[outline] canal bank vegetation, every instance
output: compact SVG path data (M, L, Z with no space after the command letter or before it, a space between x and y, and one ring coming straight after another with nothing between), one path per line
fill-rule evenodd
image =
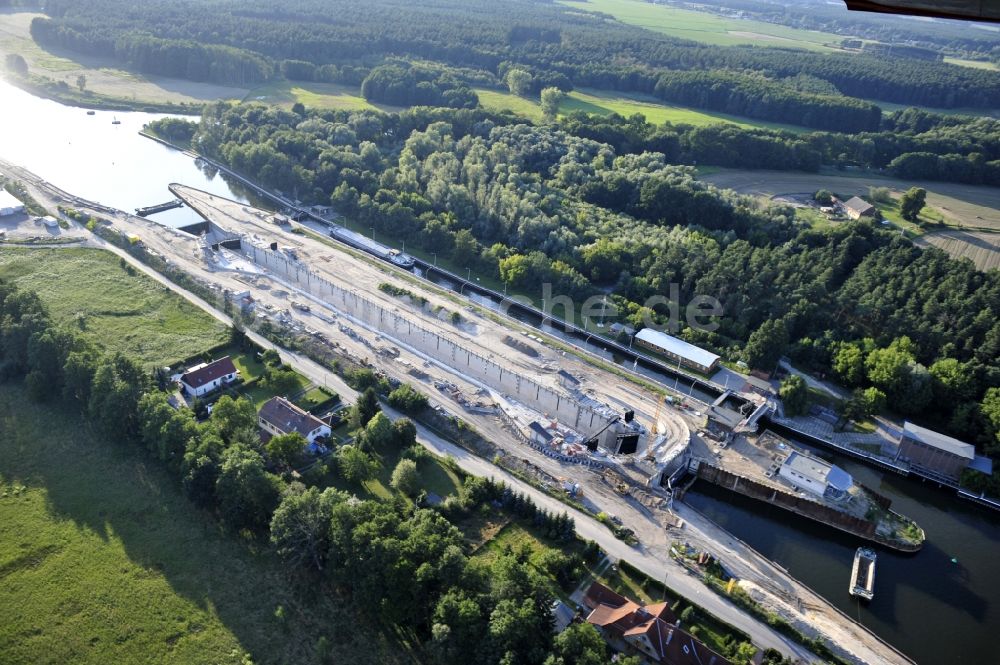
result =
M698 552L687 544L675 541L671 544L670 555L687 569L698 576L714 592L724 597L784 635L803 645L826 661L838 665L849 665L853 662L840 657L823 639L808 636L779 615L767 609L753 599L748 592L739 585L740 581L728 573L718 561L706 553Z
M852 348L858 388L874 387L886 394L886 407L953 435L979 442L989 434L980 413L985 395L1000 370L1000 323L986 315L1000 298L1000 274L982 272L935 249L922 250L865 219L818 230L800 226L790 208L761 202L704 184L687 167L671 165L664 152L633 153L551 127L535 127L480 110L417 109L389 115L305 110L305 115L251 105L210 107L192 142L199 151L270 187L297 194L302 200L330 203L347 219L441 256L509 286L509 290L541 303L541 283L576 300L607 295L621 322L634 326L670 324L671 308L667 304L645 305L652 297L687 303L698 295L717 299L724 316L707 318L716 330L697 329L680 318L678 334L691 342L758 369L771 370L783 354L805 369L839 375L843 348ZM578 119L579 134L587 122L602 127L605 121ZM1000 450L983 439L987 453ZM331 135L344 142L330 145Z

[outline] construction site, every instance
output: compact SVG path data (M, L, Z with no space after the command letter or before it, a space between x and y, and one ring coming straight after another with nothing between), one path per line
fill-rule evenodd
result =
M424 280L389 261L382 261L326 237L314 226L292 222L280 215L177 184L171 192L207 221L184 231L72 197L20 171L35 196L53 206L70 204L99 216L108 229L224 297L247 318L313 339L341 357L376 370L395 381L410 383L427 395L434 410L467 423L494 446L507 467L556 493L563 492L592 516L603 514L635 536L620 544L629 550L619 552L613 541L603 543L616 555L671 570L671 585L747 629L759 632L703 586L670 556L670 545L680 539L724 562L742 588L768 612L774 612L807 635L823 636L843 657L856 662L908 662L900 654L842 614L808 587L675 497L675 481L703 462L716 461L712 447L719 437L707 430L713 405L652 383L518 321L476 305L475 301ZM733 404L734 391L719 389L719 403ZM741 402L757 407L765 399L739 393ZM84 243L113 248L94 235Z
M323 327L336 326L338 344L363 363L383 365L390 374L434 389L473 414L496 415L512 432L560 457L598 467L609 466L653 488L686 464L691 429L683 413L665 403L662 396L603 370L562 349L555 348L527 330L511 331L510 323L451 298L449 294L425 286L401 270L382 265L320 236L290 233L267 212L176 184L172 191L209 221L192 240L203 267L228 273L245 288L231 288L229 296L260 319L300 323L322 334ZM287 299L289 308L269 308L265 293ZM309 302L307 310L295 298Z

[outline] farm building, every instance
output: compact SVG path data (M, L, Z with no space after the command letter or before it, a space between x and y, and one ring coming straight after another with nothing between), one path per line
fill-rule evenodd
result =
M18 199L5 190L0 187L0 216L7 216L24 212L25 208L24 204Z
M834 499L843 498L853 484L853 478L845 470L819 459L793 450L782 464L779 470L779 476L799 488L819 496Z
M963 470L971 465L976 469L990 473L991 469L980 468L984 459L987 463L986 458L977 458L973 445L916 425L906 420L899 442L899 448L896 458L922 470L952 480L958 480Z
M258 425L265 431L273 435L278 435L298 432L310 443L314 443L318 437L330 437L331 429L326 423L281 397L273 397L262 405L258 413Z
M199 365L189 370L181 376L180 381L186 392L196 397L202 396L236 379L239 373L229 356L227 356L209 363Z
M650 328L644 328L637 333L634 339L641 345L695 370L705 373L713 371L718 366L719 356L685 341Z
M862 217L876 217L877 209L871 204L859 197L855 196L843 203L844 210L851 219L858 219Z

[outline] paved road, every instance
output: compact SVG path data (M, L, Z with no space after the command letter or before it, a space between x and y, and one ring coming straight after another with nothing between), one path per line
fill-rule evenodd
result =
M617 540L605 527L589 516L573 509L514 477L485 460L445 440L421 425L418 429L418 440L427 448L437 453L450 455L469 473L501 480L532 497L537 504L551 511L567 511L574 517L579 535L599 543L612 559L625 559L655 579L665 579L674 590L745 632L760 646L774 648L808 662L817 660L815 656L706 588L699 580L687 574L678 572L678 567L663 556L663 549L651 542L660 555L642 546L633 548ZM251 331L248 336L264 348L276 349L285 362L317 384L323 384L340 394L346 400L353 400L356 395L339 377L310 359L277 347ZM127 253L91 235L87 245L103 248L120 256L154 280L170 288L226 325L232 324L230 318L205 301L171 282ZM904 659L878 657L888 652L878 648L869 648L869 636L853 635L854 640L845 637L844 645L860 657L861 663L904 662ZM665 540L663 532L655 533L655 541ZM35 197L44 202L45 197Z

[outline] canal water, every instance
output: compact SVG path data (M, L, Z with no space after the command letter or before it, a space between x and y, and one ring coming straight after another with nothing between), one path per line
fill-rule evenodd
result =
M170 183L177 182L245 202L245 192L208 168L203 169L186 155L138 135L144 124L167 115L154 113L97 111L90 116L85 109L65 106L30 94L0 79L0 157L24 167L68 192L86 199L131 212L138 208L166 202L174 198L167 188ZM175 227L202 221L194 211L183 207L154 215L151 219Z
M846 469L856 480L892 499L893 509L916 520L928 536L922 551L909 556L877 546L875 597L868 605L851 598L847 592L854 552L864 541L778 509L699 481L684 500L771 559L788 569L792 576L804 582L844 612L923 665L982 664L999 662L995 639L1000 632L1000 514L979 507L929 483L883 472L825 451L813 451Z
M752 546L789 569L793 575L922 664L997 663L993 638L1000 633L1000 514L986 511L932 486L871 469L848 459L834 459L862 482L892 499L894 508L916 520L927 531L928 541L922 551L909 557L879 549L875 601L861 606L846 594L854 549L861 543L855 539L759 503L736 497L706 484L698 484L686 500ZM166 185L178 182L236 200L247 201L248 193L185 155L137 135L142 126L164 114L87 111L40 99L0 80L0 157L26 168L72 194L124 210L156 204L172 199ZM151 219L176 227L202 220L193 211L183 208L154 215ZM673 381L643 371L641 364L636 370L673 388ZM605 351L605 356L628 367L622 360Z

